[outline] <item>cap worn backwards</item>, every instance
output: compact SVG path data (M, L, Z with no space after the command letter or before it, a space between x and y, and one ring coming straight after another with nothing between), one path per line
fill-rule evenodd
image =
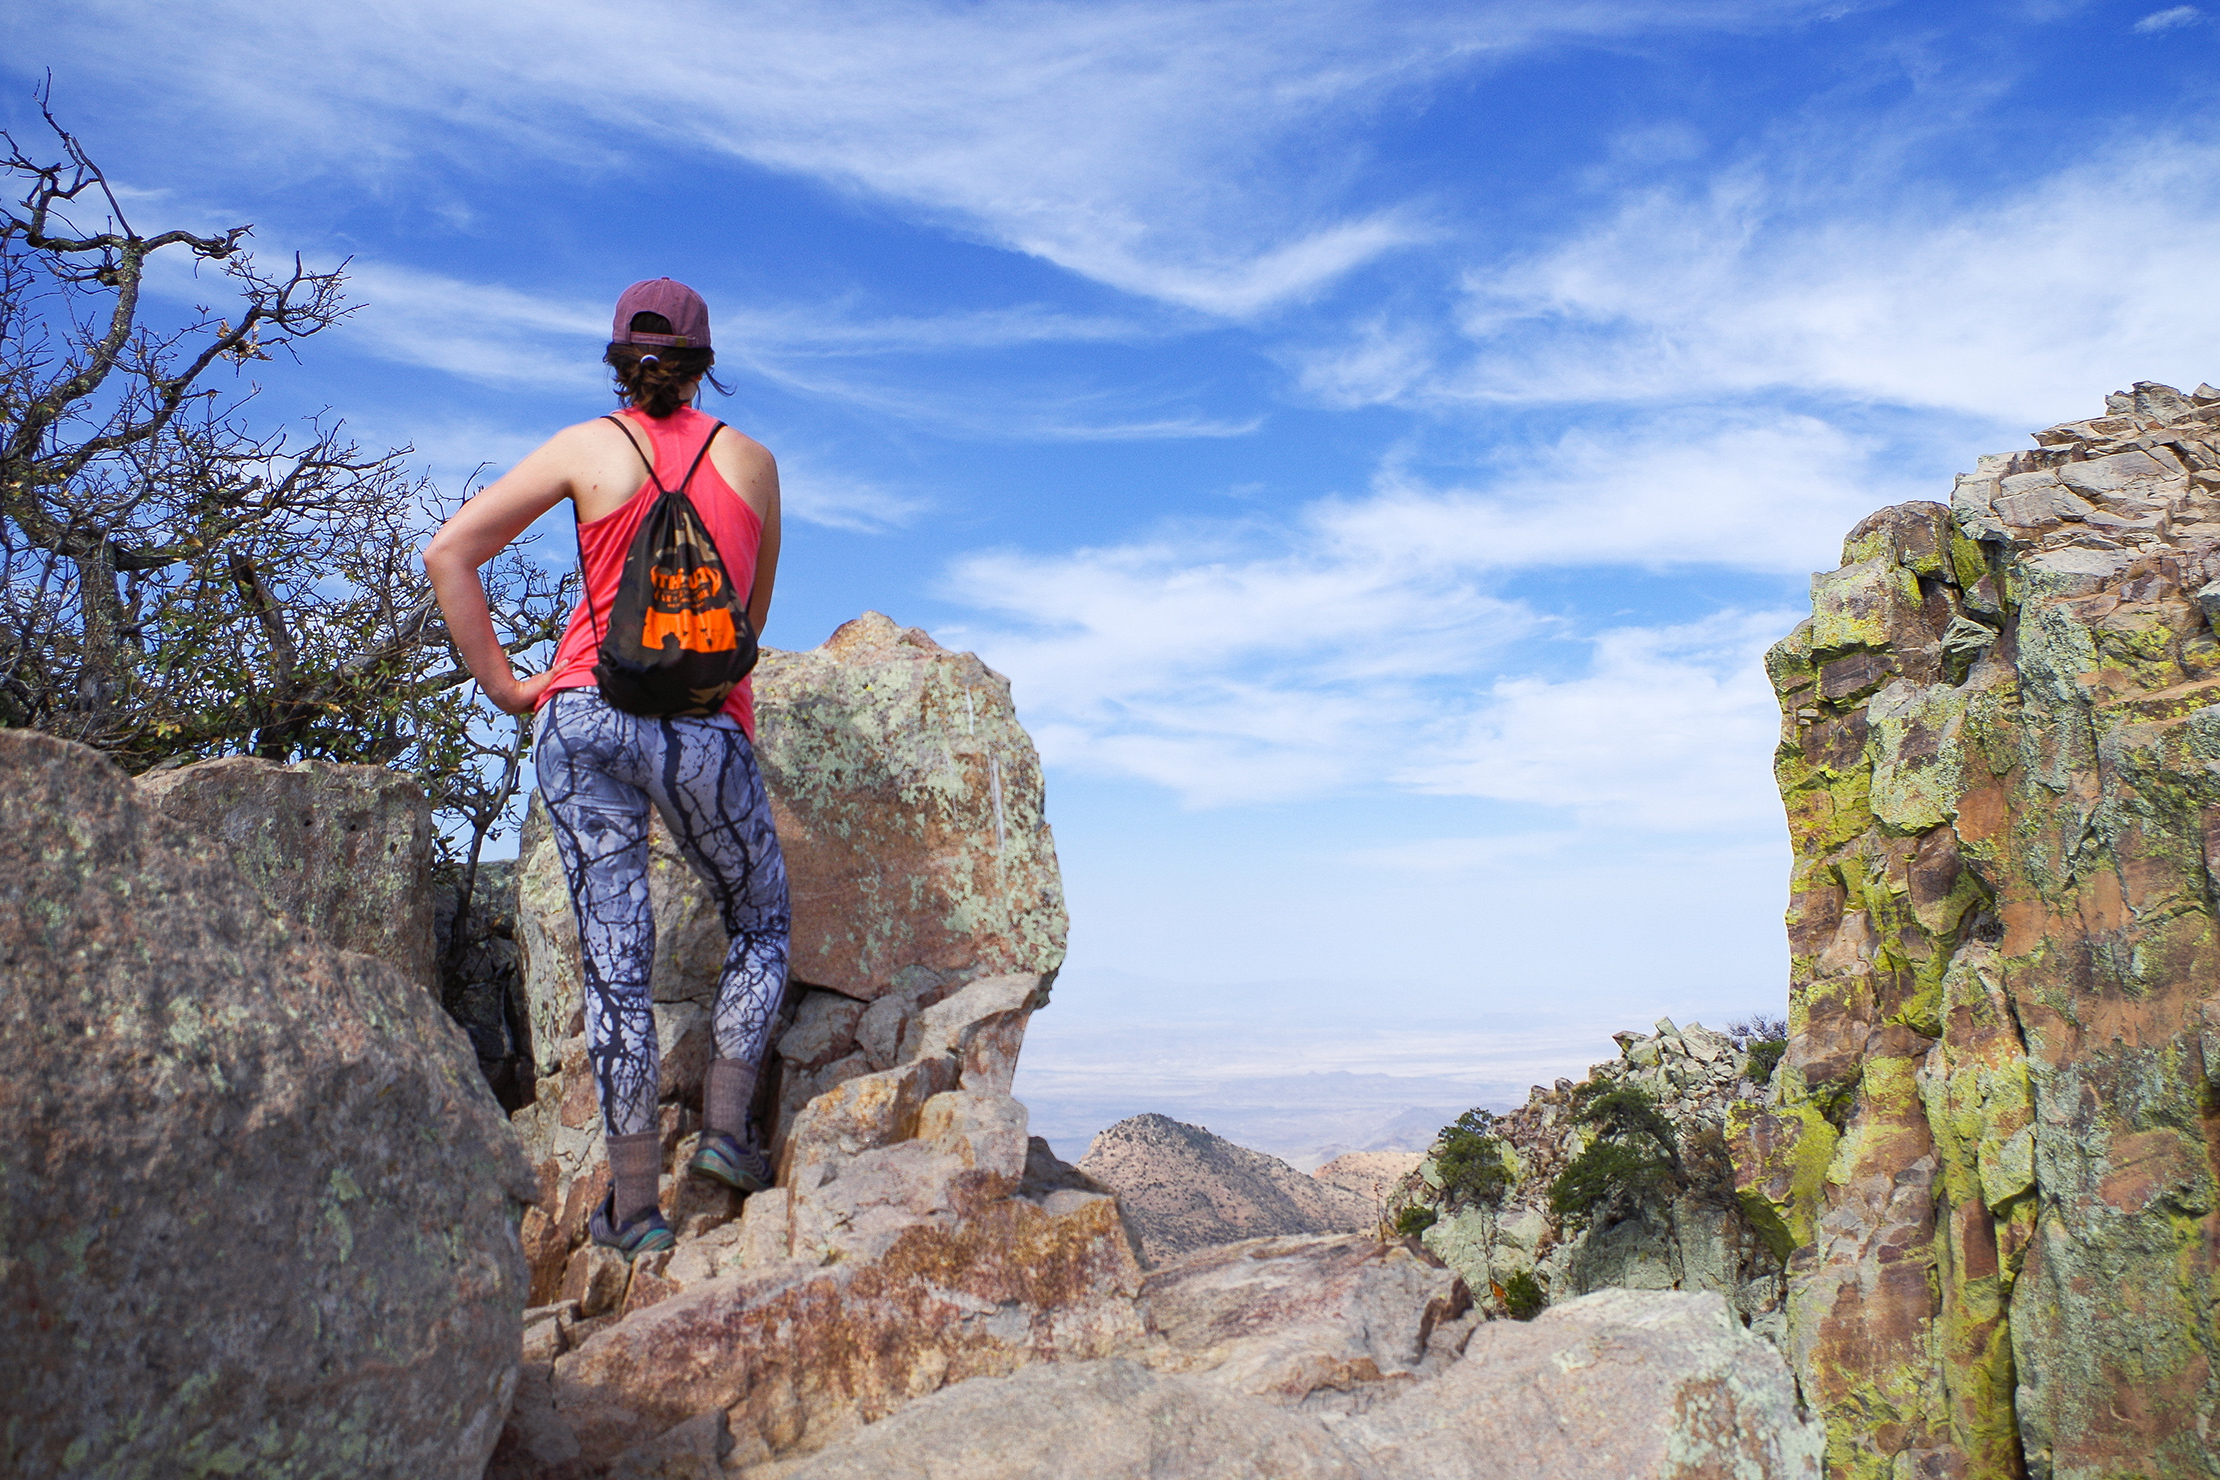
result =
M617 302L613 318L611 342L648 344L684 348L708 348L712 344L706 303L696 291L668 277L639 281L626 289ZM645 312L658 313L671 324L671 333L636 331L630 327L635 315Z

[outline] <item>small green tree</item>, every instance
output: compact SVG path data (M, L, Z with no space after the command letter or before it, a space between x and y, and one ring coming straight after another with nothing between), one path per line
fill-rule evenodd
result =
M1736 1047L1745 1053L1745 1076L1758 1085L1768 1084L1786 1050L1788 1034L1786 1019L1780 1017L1758 1014L1729 1024L1727 1034Z
M1440 1133L1435 1161L1444 1196L1454 1202L1495 1204L1500 1201L1511 1179L1503 1145L1496 1133L1493 1113L1477 1108L1467 1111Z
M1595 1127L1596 1135L1552 1181L1547 1197L1552 1213L1569 1227L1614 1221L1669 1194L1682 1183L1682 1171L1674 1127L1649 1098L1633 1086L1593 1080L1575 1092L1575 1121Z
M1439 1220L1437 1209L1421 1204L1410 1204L1401 1209L1396 1215L1393 1223L1394 1231L1402 1237L1415 1237L1422 1234Z

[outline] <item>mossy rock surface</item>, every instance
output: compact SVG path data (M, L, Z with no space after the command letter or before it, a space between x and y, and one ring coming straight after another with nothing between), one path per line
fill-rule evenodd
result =
M1984 459L1942 504L1907 504L1871 515L1846 540L1843 568L1813 579L1813 617L1767 657L1783 716L1776 766L1792 836L1790 1038L1763 1097L1728 1117L1738 1198L1791 1266L1786 1347L1827 1427L1829 1474L1879 1479L1943 1468L1970 1477L2218 1474L2202 1435L2220 1426L2220 1217L2210 1001L2220 965L2211 880L2220 812L2220 656L2200 594L2220 569L2220 395L2143 383L2109 398L2104 416L2039 432L2034 450Z

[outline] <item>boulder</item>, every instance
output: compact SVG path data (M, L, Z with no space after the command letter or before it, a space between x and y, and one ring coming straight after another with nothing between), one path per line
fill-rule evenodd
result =
M1462 1360L1438 1378L1340 1427L1344 1443L1364 1454L1370 1473L1383 1477L1429 1476L1436 1480L1619 1480L1624 1477L1738 1476L1819 1480L1824 1436L1819 1422L1804 1415L1794 1380L1775 1347L1746 1331L1719 1294L1607 1289L1549 1309L1531 1322L1491 1322L1475 1330Z
M526 1268L517 1240L517 1205L536 1190L463 1035L421 985L387 962L343 950L265 901L263 881L197 829L163 814L123 772L91 750L37 733L0 730L0 1283L0 1471L11 1475L256 1474L345 1477L378 1474L477 1480L516 1386ZM308 821L301 835L335 842L344 825ZM286 771L232 767L264 782Z
M383 959L430 992L439 990L434 931L435 894L430 886L435 830L429 799L417 781L383 767L311 761L282 765L254 757L231 756L147 774L137 784L148 803L223 850L275 911L318 932L331 946Z
M793 979L867 1003L902 990L920 973L952 981L1008 973L1052 974L1064 958L1066 916L1036 751L1016 718L1008 682L970 654L946 652L924 633L872 612L844 625L815 651L766 653L756 676L761 758L788 864L794 914Z
M1082 1473L1092 1480L1237 1480L1294 1477L1310 1480L1645 1480L1717 1475L1763 1480L1818 1480L1822 1433L1798 1409L1793 1381L1777 1351L1744 1331L1716 1294L1609 1291L1553 1308L1531 1324L1501 1322L1475 1331L1465 1359L1360 1414L1339 1417L1285 1406L1211 1382L1209 1375L1153 1370L1129 1358L1035 1367L1008 1377L970 1381L917 1402L786 1472L787 1480L993 1480Z
M1204 1373L1218 1386L1315 1411L1359 1411L1452 1363L1463 1349L1473 1322L1460 1320L1472 1305L1464 1282L1415 1242L1362 1235L1252 1239L1204 1249L1151 1271L1142 1283L1139 1308L1154 1342L1140 1357L1159 1370Z
M1304 1175L1282 1161L1161 1115L1145 1114L1122 1121L1097 1135L1078 1167L1116 1193L1136 1234L1144 1262L1152 1265L1213 1245L1259 1237L1365 1231L1377 1224L1380 1207L1369 1197Z
M1814 617L1774 647L1766 662L1783 711L1775 768L1791 824L1790 1043L1772 1086L1729 1118L1739 1197L1790 1258L1786 1348L1829 1431L1829 1470L1838 1476L2210 1474L2219 1413L2220 1125L2212 1115L2220 932L2211 889L2220 854L2220 653L2202 595L2220 572L2220 406L2152 383L2109 397L2106 415L2037 432L2034 449L1983 458L1942 504L1885 508L1850 531L1839 572L1814 578ZM1830 592L1851 574L1888 598L1863 627L1838 621ZM1890 675L1878 686L1843 689L1827 676L1853 656Z

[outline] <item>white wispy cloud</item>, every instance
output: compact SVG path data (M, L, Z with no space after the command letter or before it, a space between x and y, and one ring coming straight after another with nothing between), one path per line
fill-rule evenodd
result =
M605 174L641 145L724 155L825 181L1142 296L1236 318L1302 297L1435 229L1417 204L1350 206L1340 192L1363 155L1356 124L1381 106L1421 101L1432 84L1544 48L1695 30L1748 30L1824 13L1811 0L1595 0L1569 5L1516 0L1431 9L1373 0L1186 0L1089 4L1001 0L958 8L871 0L806 7L571 0L461 8L407 0L372 8L219 0L179 13L109 0L43 11L18 24L25 59L98 69L170 101L192 99L198 126L229 131L225 160L292 173L333 163L397 179L442 153L483 165L502 146Z
M931 506L929 498L822 465L819 458L806 454L788 454L780 459L781 505L785 517L825 527L864 533L884 533L908 526Z
M2114 143L2081 163L1978 199L1955 198L1892 176L1815 194L1813 158L1799 156L1733 168L1696 190L1660 189L1629 197L1601 222L1515 265L1469 276L1463 328L1476 347L1473 357L1406 386L1360 369L1379 355L1365 340L1310 373L1321 394L1494 402L1728 401L1784 390L1972 414L2023 427L2087 413L2094 392L2153 377L2195 383L2214 367L2220 303L2199 287L2220 248L2220 141L2176 135Z
M2132 29L2137 33L2147 34L2167 31L2195 23L2202 19L2202 12L2194 6L2182 5L2150 13L2138 20Z
M1775 720L1757 656L1796 620L1790 611L1726 612L1700 622L1582 632L1497 589L1508 574L1548 566L1732 567L1777 572L1831 566L1837 540L1856 518L1901 490L1870 474L1873 449L1813 418L1788 417L1685 436L1669 424L1580 433L1526 455L1477 491L1430 489L1388 472L1367 497L1315 502L1288 520L1183 525L1151 540L1058 553L982 552L954 564L943 594L982 614L979 626L949 631L1017 681L1034 735L1053 762L1160 783L1200 806L1381 786L1563 807L1636 826L1741 826L1771 815L1765 760ZM1576 640L1591 647L1584 670L1568 678L1534 672Z
M1484 703L1399 775L1403 784L1435 792L1572 808L1583 821L1605 825L1678 829L1733 828L1778 821L1779 807L1767 763L1778 729L1778 712L1760 662L1764 649L1794 625L1798 612L1727 612L1699 623L1608 630L1594 638L1590 670L1574 678L1507 677L1496 680Z

